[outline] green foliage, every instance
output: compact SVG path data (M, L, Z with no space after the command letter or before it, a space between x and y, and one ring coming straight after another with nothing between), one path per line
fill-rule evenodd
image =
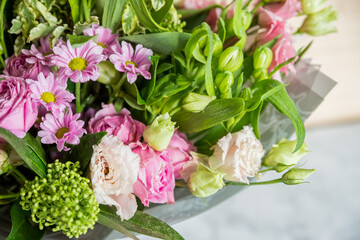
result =
M9 131L3 128L0 128L0 136L8 143L12 146L12 147L31 170L35 172L38 176L42 177L46 177L46 157L45 152L39 141L33 138L28 132L25 137L21 139L17 137Z
M130 219L125 221L121 221L120 217L116 213L116 209L108 206L100 205L100 212L98 215L98 223L102 224L115 230L122 232L124 228L130 231L136 232L142 234L153 237L168 240L180 240L184 239L183 237L168 225L160 220L147 214L140 211L137 211L134 216Z
M114 32L119 28L121 23L124 9L127 1L125 0L107 0L109 1L105 1L104 9L102 19L102 26L106 28L109 28Z
M30 212L28 211L24 211L20 205L18 201L13 204L13 205L10 212L12 222L12 226L10 234L6 239L7 240L41 240L44 235L45 231L43 230L39 230L37 226L33 226L33 224L29 222L28 221L28 220L30 216Z

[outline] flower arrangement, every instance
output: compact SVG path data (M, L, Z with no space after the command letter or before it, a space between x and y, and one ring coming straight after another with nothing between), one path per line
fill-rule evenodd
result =
M214 194L227 185L244 185L280 183L291 185L303 183L315 170L299 168L299 161L308 152L303 121L294 103L286 91L286 75L295 74L295 67L311 44L298 50L294 46L294 35L303 34L317 36L337 31L332 23L336 18L336 12L330 7L323 7L324 0L280 0L216 1L114 0L110 1L92 0L65 1L19 0L14 3L4 0L0 4L0 132L0 205L11 205L12 228L8 239L41 239L47 230L60 231L69 238L81 236L94 227L96 222L136 239L132 232L165 239L183 239L181 235L164 222L143 211L155 204L174 204L176 200L174 193L177 188L186 188L196 197L205 198ZM269 103L293 122L297 140L281 139L267 154L262 144L259 131L260 114ZM305 16L303 23L295 32L286 20L296 16ZM269 181L260 181L261 174L267 171L282 173L282 177Z

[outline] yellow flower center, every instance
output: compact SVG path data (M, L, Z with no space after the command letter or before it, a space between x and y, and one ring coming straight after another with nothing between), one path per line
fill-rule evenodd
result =
M87 65L87 61L84 59L80 57L76 58L75 58L70 61L68 65L69 66L71 70L75 71L78 70L82 71L86 69Z
M56 136L59 140L60 139L63 138L64 134L67 134L65 133L69 132L69 128L65 127L64 127L62 128L61 128L57 131Z
M128 65L135 65L133 66L137 67L136 63L135 63L131 61L126 61L125 64Z
M97 41L97 45L101 46L102 48L106 49L107 47L104 43L98 42Z
M41 99L47 104L51 102L55 102L56 100L56 98L54 94L50 92L44 92L43 94L42 92Z

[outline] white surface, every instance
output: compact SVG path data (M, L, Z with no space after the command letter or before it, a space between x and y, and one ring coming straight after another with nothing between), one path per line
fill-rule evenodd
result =
M309 179L312 183L293 186L289 186L282 184L263 186L253 186L218 206L198 216L173 226L178 231L188 240L250 239L255 240L290 240L314 239L319 240L345 240L360 239L360 187L359 183L360 167L360 156L358 151L360 147L360 123L348 125L315 129L308 131L307 142L312 152L304 159L306 163L305 168L314 168L318 171ZM147 237L140 237L140 239L154 239ZM264 177L271 178L270 173Z

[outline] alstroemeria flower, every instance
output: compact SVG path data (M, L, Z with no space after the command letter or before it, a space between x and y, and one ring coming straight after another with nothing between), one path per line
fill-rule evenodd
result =
M96 81L100 76L97 65L100 62L106 60L106 56L102 54L103 48L92 41L89 41L83 45L77 48L72 48L69 39L66 43L61 41L53 48L54 54L50 59L51 64L59 66L59 70L58 75L60 79L65 79L70 78L71 81L76 83L79 82L86 82L90 80Z
M25 80L29 85L31 93L30 97L32 98L34 102L37 102L41 104L49 111L56 109L63 109L70 106L69 103L76 98L68 91L66 89L67 86L66 81L57 79L51 72L46 78L41 72L38 76L37 81L29 79Z
M43 121L40 125L41 131L38 132L39 137L41 137L41 142L44 144L57 144L57 149L59 152L63 150L68 151L71 149L65 146L65 142L71 144L76 145L80 143L80 139L87 131L83 129L84 121L78 119L80 118L80 114L73 115L70 107L66 112L60 111L54 111L45 115L42 119Z
M148 57L153 55L153 50L145 48L140 44L136 45L135 53L131 44L124 41L121 42L121 49L115 46L111 47L115 54L110 55L109 60L113 63L115 67L118 71L123 72L127 74L127 79L130 84L134 83L137 79L138 74L142 75L146 79L151 79L151 75L149 71L148 71L152 63Z
M91 27L84 30L83 34L87 36L92 36L97 35L97 38L96 43L103 48L103 53L107 55L108 56L113 53L112 48L113 45L118 45L118 35L112 33L111 29L105 28L101 26L100 27L97 23L93 23Z

